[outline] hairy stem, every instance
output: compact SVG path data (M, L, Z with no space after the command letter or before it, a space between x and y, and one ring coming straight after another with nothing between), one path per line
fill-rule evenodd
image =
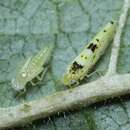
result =
M113 43L111 55L110 60L109 66L107 74L107 76L110 75L116 74L117 63L119 52L120 46L120 42L122 31L125 25L127 17L129 6L130 8L130 0L124 0L124 4L122 14L120 15L118 27L117 29Z
M17 106L5 108L0 108L0 128L5 128L25 124L32 121L42 117L43 118L47 117L58 112L64 111L69 109L76 108L80 106L89 105L96 102L112 97L114 97L125 94L130 92L130 74L125 74L123 75L116 75L109 77L103 77L95 81L78 87L64 91L58 92L50 96L33 101L22 104Z

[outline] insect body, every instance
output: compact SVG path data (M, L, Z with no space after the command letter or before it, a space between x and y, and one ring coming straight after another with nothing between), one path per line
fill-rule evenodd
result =
M25 87L28 82L29 82L33 85L35 85L35 82L34 84L33 79L38 78L36 79L41 80L43 77L47 69L47 65L51 57L52 51L54 47L55 46L47 46L49 47L45 47L42 51L41 49L33 58L32 56L28 58L24 65L17 71L15 78L12 79L12 87L17 91L25 90L24 91L27 89Z
M114 36L116 29L116 23L112 21L106 25L91 41L89 44L87 44L83 50L73 61L67 68L66 72L64 73L62 81L64 85L70 86L77 85L88 73L92 67L97 62L100 57L104 52L108 45L112 40Z

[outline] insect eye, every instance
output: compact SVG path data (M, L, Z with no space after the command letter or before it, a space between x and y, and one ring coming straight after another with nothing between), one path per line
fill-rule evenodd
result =
M24 72L22 72L22 77L26 77L26 73Z

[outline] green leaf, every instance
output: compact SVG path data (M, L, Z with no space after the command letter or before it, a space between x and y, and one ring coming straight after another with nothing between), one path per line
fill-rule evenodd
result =
M123 4L123 0L0 0L0 89L0 106L3 107L13 106L19 104L23 102L23 100L28 101L38 99L43 96L49 95L56 92L68 88L66 88L58 84L61 77L67 66L72 60L82 49L85 44L99 31L101 27L112 19L118 20L121 10ZM41 130L106 130L130 130L130 104L129 95L112 100L109 100L101 103L97 103L89 107L85 107L81 109L69 111L64 113L56 114L56 115L46 119L41 119L32 123L31 125L26 126L23 128L18 128L18 130L30 130L34 129ZM40 85L33 87L28 88L26 96L19 99L16 98L14 90L11 87L11 82L10 82L16 71L16 67L26 58L31 55L35 54L39 50L45 46L51 43L55 43L56 47L54 51L53 58L51 64L51 68L48 72L45 78ZM130 16L129 18L122 37L121 46L118 65L118 73L125 73L130 72L130 41L129 43L130 35ZM107 70L107 66L109 62L110 52L110 47L104 56L103 56L94 69L105 72ZM94 75L90 80L98 78L99 77Z

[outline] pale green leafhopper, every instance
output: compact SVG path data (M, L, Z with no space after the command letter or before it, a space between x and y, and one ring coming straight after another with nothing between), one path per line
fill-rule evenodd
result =
M34 84L33 79L37 78L39 82L41 80L42 80L44 76L47 69L47 65L49 62L51 58L53 49L54 49L54 44L49 46L43 47L45 48L41 50L34 56L29 57L19 70L18 69L15 76L12 80L12 87L17 91L22 91L20 90L26 91L26 85L29 81L32 85L35 85L35 82Z

